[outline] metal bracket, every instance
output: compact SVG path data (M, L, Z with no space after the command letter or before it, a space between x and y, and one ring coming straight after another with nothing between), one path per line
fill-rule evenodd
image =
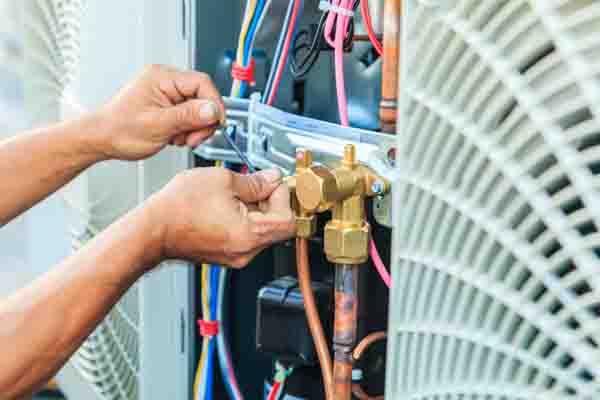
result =
M345 144L355 144L357 160L373 169L377 173L392 182L396 181L396 170L394 166L394 159L396 140L394 136L366 130L346 127L288 113L261 103L260 96L253 95L250 101L225 97L227 113L227 123L237 125L236 145L248 154L248 158L259 168L280 168L285 175L292 175L295 170L295 158L297 149L302 148L312 151L315 162L327 165L337 162L342 158ZM239 163L239 158L229 145L224 137L222 131L217 131L213 137L195 150L196 154L208 160L220 160ZM377 222L388 227L392 227L391 206L391 193L375 199L374 212Z

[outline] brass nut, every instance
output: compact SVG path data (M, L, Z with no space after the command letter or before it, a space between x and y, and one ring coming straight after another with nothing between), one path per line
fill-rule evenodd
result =
M297 237L302 238L309 238L313 236L316 232L316 218L315 214L310 216L296 216L296 233Z
M325 252L329 261L334 263L347 264L360 264L366 262L368 258L368 250L369 234L370 228L368 224L364 223L362 227L352 227L344 228L335 223L330 223L325 227L324 238Z
M296 180L296 191L299 203L306 210L310 212L320 211L324 210L324 206L329 207L331 203L337 200L338 196L337 184L335 175L328 169L323 167L317 166L309 169L299 174Z

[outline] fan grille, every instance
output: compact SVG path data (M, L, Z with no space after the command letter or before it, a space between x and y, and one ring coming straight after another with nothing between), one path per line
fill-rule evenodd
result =
M138 399L139 361L139 300L138 285L134 285L111 311L105 319L88 338L73 357L72 361L83 378L90 383L102 399L113 400L133 400ZM80 248L82 242L76 240L73 247L75 251ZM92 235L88 233L82 236L84 242L90 239Z
M600 125L598 121L600 101L600 3L593 1L460 0L452 6L435 8L435 2L408 0L405 4L400 145L401 177L394 196L398 207L395 235L388 397L396 399L591 399L600 397L600 235L597 228L600 221Z

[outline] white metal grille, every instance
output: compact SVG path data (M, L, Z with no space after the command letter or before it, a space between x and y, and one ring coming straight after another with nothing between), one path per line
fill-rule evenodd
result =
M31 87L33 92L28 97L28 102L32 113L44 112L39 109L47 106L57 108L66 88L75 81L78 70L80 49L81 13L83 12L84 0L33 0L22 3L25 10L25 52L27 72L24 81Z
M86 341L77 352L72 360L81 376L91 384L102 400L138 400L139 372L140 367L139 352L140 327L139 308L139 285L134 285L111 311L105 319ZM80 243L74 244L74 250L79 249Z
M596 399L600 397L600 191L600 2L557 0L468 0L443 2L406 0L404 14L399 147L400 182L395 193L396 219L387 397L395 399Z

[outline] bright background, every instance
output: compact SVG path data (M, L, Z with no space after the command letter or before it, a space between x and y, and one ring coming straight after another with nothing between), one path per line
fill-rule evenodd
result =
M64 220L65 213L60 196L53 196L14 221L0 229L0 299L32 280L62 258L67 254L68 244ZM29 124L24 111L23 94L21 22L17 8L17 1L9 0L0 0L0 141L26 130ZM0 188L3 179L0 175ZM8 192L1 195L10 195Z

